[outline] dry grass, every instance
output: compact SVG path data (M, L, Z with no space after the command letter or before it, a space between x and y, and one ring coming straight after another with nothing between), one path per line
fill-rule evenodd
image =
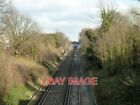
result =
M8 90L12 87L14 83L18 82L22 79L19 77L19 74L16 70L16 66L13 61L10 57L2 56L0 58L1 58L0 61L0 96L3 97L6 93L7 95Z
M27 84L25 83L31 84L35 84L33 83L37 81L41 78L45 78L49 76L47 70L47 69L42 66L38 64L33 61L25 59L26 58L21 58L6 56L1 56L0 63L0 93L1 101L3 97L7 94L8 94L9 90L16 84Z
M15 86L13 85L19 85L19 83L25 87L26 87L27 84L31 84L35 85L35 82L38 82L39 79L48 77L48 69L44 67L47 67L56 66L60 60L61 57L64 56L64 52L69 49L69 42L67 38L65 37L63 33L59 32L48 34L42 34L39 27L38 26L31 18L20 13L15 9L11 7L9 11L12 11L2 15L0 19L1 21L1 29L3 37L0 37L0 103L4 96L8 94L10 90ZM3 38L7 39L3 41ZM3 6L0 8L3 9Z

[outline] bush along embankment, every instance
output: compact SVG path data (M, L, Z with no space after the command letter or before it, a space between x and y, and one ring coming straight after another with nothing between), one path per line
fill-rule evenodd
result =
M40 86L41 85L39 80L45 78L49 77L52 73L54 69L59 63L63 58L66 52L68 51L69 47L69 40L65 37L63 33L59 32L45 34L41 32L39 26L29 17L19 13L17 10L12 7L9 12L5 14L3 13L0 19L1 19L1 26L2 34L0 37L0 105L18 105L27 104L27 103L29 99L32 95Z
M139 18L134 18L138 16L139 12L139 11L132 9L129 13L128 15L123 15L120 13L113 10L103 8L102 10L101 8L101 17L102 23L100 27L95 29L83 29L80 34L81 51L82 51L84 56L86 57L88 63L86 70L88 70L90 74L91 75L96 76L99 78L98 85L94 89L97 100L99 104L100 105L139 105L140 103L139 99L140 97L140 83L138 82L140 79L140 71L139 73L140 65L140 25L138 21L140 21Z

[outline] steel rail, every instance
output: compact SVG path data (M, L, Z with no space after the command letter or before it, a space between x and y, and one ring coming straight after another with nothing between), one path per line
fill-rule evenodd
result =
M48 88L41 100L38 105L43 105L47 99L49 95L50 91L56 90L54 89L57 87L53 86L48 86L49 90ZM58 72L60 73L55 76L56 77L63 75L63 74L66 75L68 71L68 68L70 68L69 65L70 67L71 60L70 58L69 63L68 61L65 66L65 63L64 66L63 64L64 68L66 67L66 71L65 69L64 70L61 70L61 72ZM57 96L55 98L55 100L53 104L54 105L56 104L56 101L57 97L59 94L61 87L60 85L59 88L57 92ZM67 57L67 59L68 59L68 58ZM64 71L65 71L65 72L64 73Z
M47 96L48 98L48 94L50 90L51 91L56 87L54 86L49 85L48 87L47 85L46 91L41 99L38 104L38 105L42 105L46 98ZM54 78L60 76L63 72L65 70L58 70L53 76ZM61 67L60 65L59 69L63 67L64 65L65 67L65 63L67 64L69 63L65 62L67 60L69 56L67 56L67 57L63 62L62 64L61 62ZM70 55L70 53L68 54Z
M67 80L67 85L66 92L64 100L63 105L69 105L70 101L70 99L69 99L71 91L71 87L68 83L68 82ZM71 69L69 72L69 77L73 76L72 75L72 71L74 66L74 62L72 62ZM74 61L74 51L73 54L72 58Z

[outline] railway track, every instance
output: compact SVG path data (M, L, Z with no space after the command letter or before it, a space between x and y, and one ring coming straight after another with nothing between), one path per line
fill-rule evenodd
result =
M46 90L43 96L40 101L39 101L37 105L97 105L94 95L95 94L90 94L93 92L91 92L92 90L90 86L74 85L69 85L68 82L68 78L67 78L64 83L63 85L51 85L47 86ZM54 76L54 78L57 77L79 77L83 76L84 78L84 73L81 68L80 57L79 51L77 49L73 51L68 55L68 56L66 60L61 66L57 72Z
M48 86L45 93L37 105L63 105L63 100L64 102L65 93L64 95L67 85L67 81L65 81L64 85L52 85ZM66 61L63 63L57 72L54 76L54 78L57 77L64 77L68 76L70 70L69 69L71 68L72 60L73 60L72 57L73 59L72 55L73 57L73 52L71 52L67 57Z

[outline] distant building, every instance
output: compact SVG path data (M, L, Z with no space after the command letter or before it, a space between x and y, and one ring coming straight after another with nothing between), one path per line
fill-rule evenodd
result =
M9 41L8 38L4 35L0 35L0 43L2 48L2 45L5 50L9 45Z
M80 47L79 42L73 41L71 44L71 48L74 49L76 49Z

